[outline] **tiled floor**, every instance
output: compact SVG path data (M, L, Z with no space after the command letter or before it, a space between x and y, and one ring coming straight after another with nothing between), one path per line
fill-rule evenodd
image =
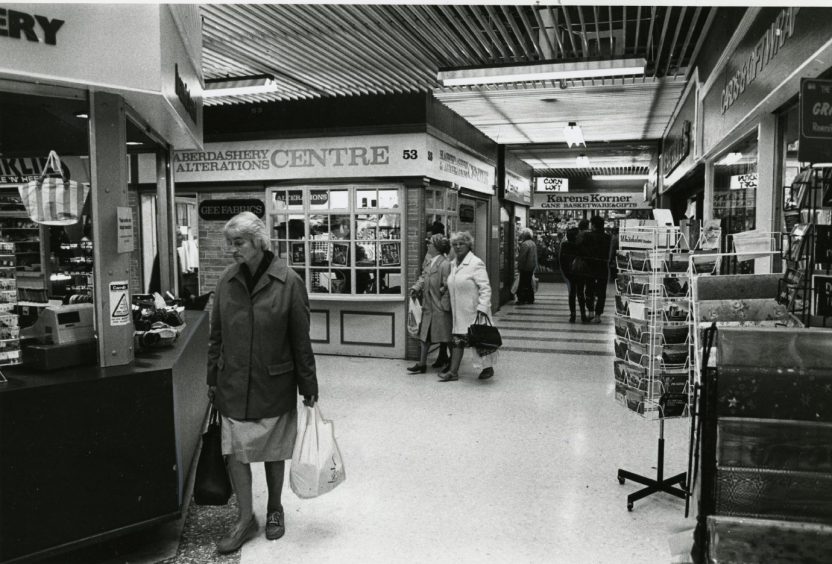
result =
M637 503L632 513L626 509L626 495L640 488L635 484L618 485L617 468L654 476L659 425L627 411L613 400L611 312L601 324L569 324L563 285L543 284L534 305L504 307L495 320L505 340L492 381L478 381L467 352L459 382L438 383L434 373L411 375L405 372L406 361L320 356L318 362L322 412L335 422L336 435L345 460L348 481L332 492L314 500L300 500L285 486L286 533L280 541L269 542L261 534L233 558L219 559L212 547L219 527L206 531L208 524L228 519L232 508L192 508L177 556L164 562L313 562L318 563L505 562L645 564L671 562L668 536L692 524L684 519L684 501L659 493ZM667 474L686 470L689 420L679 419L665 423ZM262 525L265 515L265 485L261 467L254 467L255 510Z

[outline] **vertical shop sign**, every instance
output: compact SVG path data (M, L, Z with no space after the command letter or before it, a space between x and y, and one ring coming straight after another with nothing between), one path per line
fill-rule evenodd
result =
M109 283L109 298L110 326L120 326L130 324L130 317L131 307L129 297L129 281L114 281Z
M798 156L799 161L812 163L832 161L832 80L802 79L800 97L800 130Z
M134 241L133 220L131 208L127 207L117 207L117 252L120 253L132 252L134 249Z

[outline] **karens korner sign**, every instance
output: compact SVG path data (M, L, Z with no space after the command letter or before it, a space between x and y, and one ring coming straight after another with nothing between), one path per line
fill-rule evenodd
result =
M638 209L651 209L650 204L644 201L643 193L539 193L534 194L532 209L555 210L615 210Z

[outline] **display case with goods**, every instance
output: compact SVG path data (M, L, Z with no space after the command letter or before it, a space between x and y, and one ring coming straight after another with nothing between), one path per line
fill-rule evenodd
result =
M44 228L29 218L16 187L0 188L0 241L14 243L15 247L17 286L20 301L42 303L47 301L47 292L46 279L48 275L45 265L43 240L44 236Z
M13 312L18 301L16 282L16 249L14 243L0 242L0 367L19 364L22 362L19 338L18 316ZM0 382L6 382L6 378L0 370Z
M616 279L615 355L614 368L616 401L645 418L660 421L657 474L655 479L638 475L623 469L618 469L618 480L622 484L629 480L647 486L627 497L627 508L632 511L634 502L654 493L664 492L683 499L687 499L686 472L664 478L664 422L665 418L689 416L693 386L690 355L690 289L688 270L689 252L678 227L651 225L648 220L626 222L621 225L616 260L618 272Z

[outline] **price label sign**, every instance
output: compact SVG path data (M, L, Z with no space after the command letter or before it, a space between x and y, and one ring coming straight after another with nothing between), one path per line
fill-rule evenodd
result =
M129 296L129 281L114 281L109 283L109 300L110 322L110 326L121 326L130 323L131 306Z

